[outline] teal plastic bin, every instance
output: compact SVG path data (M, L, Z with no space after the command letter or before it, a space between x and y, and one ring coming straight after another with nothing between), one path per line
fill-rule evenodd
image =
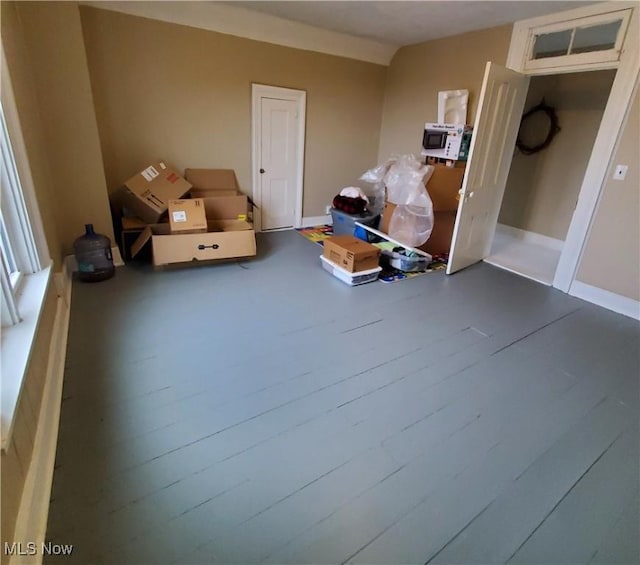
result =
M333 224L333 231L334 235L352 235L366 240L366 236L361 238L357 232L366 231L361 228L357 229L355 222L359 222L363 224L377 229L380 221L380 214L372 214L369 212L354 215L343 212L331 207L331 213Z

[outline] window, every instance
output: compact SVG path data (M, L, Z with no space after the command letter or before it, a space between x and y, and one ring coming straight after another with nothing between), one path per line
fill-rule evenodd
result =
M632 10L620 10L612 12L529 28L529 48L525 63L525 70L533 71L569 65L615 63L619 60Z
M17 297L24 276L39 272L42 268L32 228L32 220L28 212L18 174L5 119L4 109L0 104L0 181L1 195L0 218L0 253L2 260L2 327L14 325L20 321Z
M562 73L611 68L619 68L622 60L631 61L633 53L637 51L637 8L632 8L628 2L608 2L595 4L557 13L518 21L514 25L507 63L508 68L529 75Z
M568 30L550 33L535 35L532 59L539 59L551 57L555 57L600 51L606 51L615 49L617 39L622 23L622 18L610 23L575 28Z
M52 271L47 245L38 208L26 151L3 49L0 67L3 88L0 106L0 262L1 302L1 321L2 325L0 362L1 386L0 402L1 448L4 452L9 446L26 373L41 314L46 298Z

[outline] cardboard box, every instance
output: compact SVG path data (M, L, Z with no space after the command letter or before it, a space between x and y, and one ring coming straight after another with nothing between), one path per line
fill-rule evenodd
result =
M243 195L233 195L231 196L222 196L201 198L204 204L206 218L210 220L223 220L227 219L246 220L250 220L250 209L247 196Z
M169 217L169 221L171 233L201 233L207 231L207 219L205 213L204 201L200 198L192 199L170 200L168 204Z
M201 197L233 196L239 194L239 187L235 173L233 169L195 169L189 168L185 170L185 177L187 181L191 183L192 187L190 194L192 198Z
M349 235L340 235L331 237L325 240L323 246L323 256L333 263L349 272L355 272L364 271L377 268L379 264L380 249L364 241Z
M207 209L207 217L211 219L226 219L233 218L253 221L253 204L249 197L240 193L236 176L233 169L185 169L185 177L193 185L189 193L192 198L204 198ZM212 198L225 198L214 205ZM221 216L220 207L224 207L224 211Z
M422 145L421 155L425 156L456 160L467 161L473 129L472 127L464 124L425 123Z
M148 225L137 217L122 217L121 221L123 230L137 230L135 229L142 230Z
M455 210L448 210L446 211L434 211L434 224L432 232L428 240L417 248L432 255L437 254L449 253L457 211ZM389 223L396 206L386 201L381 221L381 231L388 234Z
M255 232L251 223L246 220L247 196L237 196L205 198L201 199L205 212L207 223L207 231L202 233L171 233L171 227L168 223L148 225L131 247L131 254L134 258L149 242L151 242L153 266L159 266L206 261L213 261L256 256Z
M426 186L429 195L433 203L434 211L456 211L458 207L459 197L459 190L461 189L465 170L464 166L449 167L441 164L434 164L435 170Z
M456 211L442 211L438 212L434 212L434 224L432 234L425 244L419 247L420 249L432 255L449 253L453 234L456 217Z
M191 184L180 176L162 161L160 161L148 167L139 173L128 179L117 193L116 198L120 206L127 209L148 224L157 222L167 210L169 200L182 198L191 188Z
M449 167L442 164L434 164L435 170L426 187L433 203L434 213L434 225L432 233L428 241L418 248L431 254L440 254L449 252L459 200L459 191L462 185L465 169L464 162L453 167ZM391 217L396 205L387 201L383 210L380 230L388 234Z
M169 223L148 225L132 246L131 253L133 258L151 241L152 249L153 265L158 266L220 260L256 256L256 250L255 233L251 224L245 221L237 220L210 220L208 224L208 229L207 233L185 234L171 234Z

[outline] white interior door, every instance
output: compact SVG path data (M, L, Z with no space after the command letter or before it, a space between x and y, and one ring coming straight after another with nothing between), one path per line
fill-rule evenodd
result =
M261 229L266 230L293 227L296 219L297 173L296 151L297 147L297 102L292 100L261 97L261 125L259 171Z
M469 156L461 193L446 274L455 272L481 260L489 254L515 145L529 83L529 77L488 61L486 68L480 96Z

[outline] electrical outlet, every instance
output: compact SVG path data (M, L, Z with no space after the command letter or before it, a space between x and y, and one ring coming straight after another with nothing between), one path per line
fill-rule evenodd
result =
M325 214L328 215L331 213L331 206L329 205L327 205L325 209Z
M617 165L614 172L613 177L614 180L619 180L621 181L625 179L628 168L628 166L626 165Z

